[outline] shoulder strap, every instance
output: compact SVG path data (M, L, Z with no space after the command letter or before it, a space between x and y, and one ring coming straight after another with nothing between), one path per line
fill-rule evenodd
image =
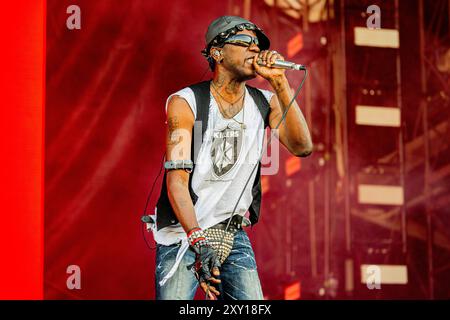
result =
M200 147L202 143L195 143L194 138L195 136L199 136L200 125L201 127L201 134L202 140L208 126L208 122L210 99L210 80L208 80L189 86L193 90L196 102L196 117L194 126L192 134L191 149L191 157L194 163Z
M265 127L269 126L269 117L270 105L269 103L262 92L258 89L251 86L247 85L247 88L259 110L263 119Z
M252 189L253 200L249 209L250 215L250 220L252 226L258 222L260 213L261 201L261 163L259 163L254 183ZM261 91L258 89L247 85L248 90L259 110L261 114L262 118L264 122L264 127L269 126L269 117L270 105L269 103Z
M210 80L207 81L201 82L190 86L194 93L196 101L197 113L196 117L196 121L200 121L205 122L202 129L202 133L206 132L209 112L210 96Z

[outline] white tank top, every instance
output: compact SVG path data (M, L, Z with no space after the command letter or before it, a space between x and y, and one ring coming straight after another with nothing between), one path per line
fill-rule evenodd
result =
M244 106L239 113L234 116L235 120L224 118L219 109L216 100L210 92L210 100L208 126L196 159L192 179L192 188L198 197L194 207L199 226L204 230L230 217L247 180L261 155L265 131L263 118L256 104L246 88L245 89ZM158 244L169 245L182 241L182 245L177 256L177 262L173 269L175 269L188 247L184 230L179 223L157 230L153 228L154 239ZM236 208L235 214L244 215L252 203L252 189L257 171L255 169ZM169 95L166 104L166 113L169 100L174 96L179 96L187 101L195 117L197 113L195 96L193 91L188 87ZM259 89L270 104L273 93L266 90ZM244 130L238 122L245 124ZM166 278L171 277L170 273Z

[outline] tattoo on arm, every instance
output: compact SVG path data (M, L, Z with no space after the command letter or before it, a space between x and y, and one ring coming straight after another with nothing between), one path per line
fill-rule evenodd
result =
M177 129L179 126L179 121L177 117L178 116L168 117L168 125L169 131L170 133Z
M168 144L170 145L174 145L179 143L181 139L180 140L181 137L178 131L177 130L179 127L179 121L177 117L175 116L168 118Z

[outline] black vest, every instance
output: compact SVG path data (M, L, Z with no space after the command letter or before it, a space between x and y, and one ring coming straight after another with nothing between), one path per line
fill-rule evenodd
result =
M190 87L195 95L197 109L196 124L201 120L202 126L202 139L207 128L208 122L210 99L210 80L191 85ZM178 220L171 206L167 193L166 176L166 171L164 174L160 196L157 203L157 231L168 226L177 224ZM249 209L250 215L250 220L253 225L257 223L259 218L261 202L261 178L260 174L261 168L261 164L259 162L255 179L252 190L253 200ZM264 121L265 129L269 123L269 115L270 107L269 103L260 90L247 85L246 87L258 108ZM194 163L194 168L189 178L189 192L194 206L198 198L192 188L192 178L195 167L195 162L201 144L198 143L198 148L194 151L194 132L199 127L195 125L192 132L191 151L191 159Z

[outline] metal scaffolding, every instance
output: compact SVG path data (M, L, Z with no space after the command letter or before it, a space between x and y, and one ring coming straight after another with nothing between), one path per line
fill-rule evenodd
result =
M449 272L450 263L436 263L436 251L450 255L449 218L440 213L448 213L450 165L449 143L450 121L450 68L446 75L436 67L436 60L433 56L437 45L447 48L450 56L449 27L450 0L438 0L431 6L423 0L389 0L387 19L391 29L398 30L400 39L408 38L408 31L402 21L410 18L399 9L406 5L418 18L419 42L413 43L420 54L420 93L403 90L411 71L403 66L404 48L384 49L393 60L393 80L387 85L393 88L390 103L400 110L401 121L393 136L380 134L381 139L389 139L393 147L369 163L358 167L354 155L355 130L383 130L378 128L357 128L354 118L355 98L355 84L350 85L353 46L353 27L358 26L354 18L369 1L338 0L306 1L267 0L259 2L248 0L229 0L229 13L251 18L256 11L259 21L269 26L274 46L282 49L287 31L301 33L303 37L301 62L307 61L312 74L301 94L301 107L313 132L316 149L313 155L302 163L302 174L290 176L283 174L267 178L271 185L268 197L272 203L265 205L267 214L272 215L271 224L258 226L256 251L258 256L265 258L265 264L260 268L263 279L266 269L282 277L281 287L299 278L311 298L355 297L359 279L358 266L355 256L364 257L364 246L369 247L375 243L388 249L381 263L399 262L408 266L410 281L416 281L422 290L416 297L438 298L435 275ZM358 201L358 180L368 172L377 176L377 183L401 187L403 200L400 205L361 205ZM362 228L382 230L379 238L364 239L356 233ZM425 280L420 267L414 263L414 255L422 256L427 265ZM257 244L268 239L274 244L273 252L268 254L266 248ZM418 96L417 109L404 101L407 96ZM309 50L316 40L322 43L322 50L311 51L318 56L311 56ZM357 49L369 58L373 49L369 47ZM311 18L316 9L313 5L320 6L319 19ZM285 154L280 161L280 170L286 158ZM390 298L379 293L376 297ZM336 281L340 287L336 295ZM305 205L299 206L298 201L304 201Z

